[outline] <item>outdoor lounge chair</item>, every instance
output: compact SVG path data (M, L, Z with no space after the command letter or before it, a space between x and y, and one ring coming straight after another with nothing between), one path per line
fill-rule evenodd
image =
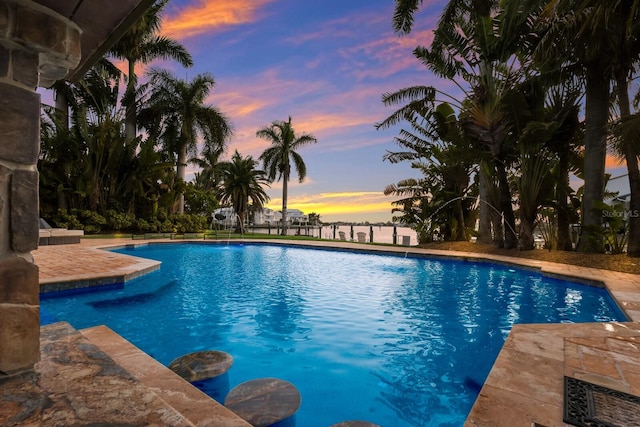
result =
M339 235L339 239L342 241L347 241L345 232L341 231L338 232Z
M40 218L39 241L39 246L65 244L75 244L80 243L80 239L84 234L84 230L71 230L59 228L52 228L44 219Z

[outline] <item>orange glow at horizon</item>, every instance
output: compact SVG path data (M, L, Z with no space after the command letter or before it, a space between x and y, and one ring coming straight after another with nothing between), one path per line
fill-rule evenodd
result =
M344 215L361 214L363 218L369 214L386 214L390 216L392 207L391 204L392 199L386 196L381 192L338 192L334 193L323 193L315 195L306 195L288 198L288 209L298 209L302 211L306 214L313 213L319 214L321 217L326 216L334 217ZM281 198L274 198L265 207L278 211L282 209L282 202Z
M605 167L608 169L614 169L624 167L626 168L626 164L624 158L617 156L609 154L607 154L605 162Z

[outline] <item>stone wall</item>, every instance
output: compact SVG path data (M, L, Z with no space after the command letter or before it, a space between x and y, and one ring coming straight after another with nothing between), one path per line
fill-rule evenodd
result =
M40 122L40 97L35 91L37 86L48 87L80 62L80 31L77 26L65 18L29 0L0 0L0 376L31 369L39 359L39 291L38 268L33 262L31 251L37 249L39 234L38 179L37 162L39 150Z

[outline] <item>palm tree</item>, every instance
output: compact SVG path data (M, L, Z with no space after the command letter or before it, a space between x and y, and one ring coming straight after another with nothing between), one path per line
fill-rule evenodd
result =
M308 214L308 216L309 224L315 226L321 225L322 223L320 219L320 214L313 212L312 212Z
M166 150L177 155L177 163L176 168L178 180L184 183L188 156L189 152L197 156L199 138L203 142L205 152L212 152L223 151L226 144L232 133L231 126L226 116L213 106L204 103L215 83L213 76L207 73L197 75L194 79L189 82L178 79L168 71L152 69L149 73L151 90L145 107L140 114L152 136L158 136L164 145ZM184 195L181 193L178 199L177 212L184 213Z
M392 214L401 214L392 216L392 221L407 224L411 224L412 228L416 231L419 244L426 243L433 241L438 221L432 217L437 213L437 208L431 204L433 196L432 189L429 183L424 179L407 178L402 180L395 184L387 185L383 191L384 195L391 195L402 198L391 203L393 207Z
M243 226L247 213L250 209L261 209L263 205L269 201L269 197L266 193L264 186L268 187L269 185L265 172L255 168L259 164L250 156L244 157L236 150L230 161L219 163L219 182L216 194L222 204L230 203L234 211L238 216L238 220L236 224L236 233L243 233Z
M81 173L78 167L78 162L85 150L82 141L67 127L59 119L58 113L48 108L44 108L45 113L41 118L40 152L38 161L40 206L41 216L61 210L68 211L72 207L77 196L74 184L80 180Z
M557 160L555 167L551 171L551 175L555 180L555 187L553 200L553 210L546 210L546 212L553 212L553 223L556 224L557 234L556 249L564 251L574 251L571 236L570 224L579 222L577 211L569 202L569 198L576 199L570 186L570 172L576 173L582 162L578 148L582 143L581 124L579 120L579 114L580 110L578 100L580 95L577 83L574 79L565 82L560 85L551 87L548 93L546 107L547 121L553 121L559 124L554 134L545 143L545 148L552 152Z
M306 176L306 166L301 156L296 150L307 144L316 143L317 139L312 135L306 133L297 137L291 124L291 116L287 121L274 121L271 125L261 129L256 132L256 136L269 140L273 145L266 149L259 158L263 162L264 168L270 181L271 182L282 179L283 183L282 198L282 235L286 235L287 201L287 186L291 174L292 162L297 172L300 184Z
M539 61L559 68L580 77L585 87L585 152L583 212L583 229L577 250L586 251L603 251L603 237L601 233L602 215L600 211L605 185L604 160L608 141L614 141L613 148L626 163L631 193L630 208L631 213L640 209L640 172L637 159L640 152L637 145L637 133L624 131L631 116L628 90L640 58L640 45L637 41L640 28L638 0L627 0L612 2L602 2L595 0L549 0L543 23L548 29L535 53ZM640 217L630 216L629 221L629 240L627 252L629 256L640 256ZM607 123L610 112L609 105L611 98L617 102L619 119L614 140L609 138ZM553 63L556 58L563 58L560 64ZM614 96L610 94L612 80Z
M199 188L206 191L216 188L217 184L217 171L219 167L219 159L224 153L223 148L218 147L216 148L204 150L201 157L195 157L189 160L189 162L199 167L200 171L195 176L195 182Z
M468 240L468 225L471 210L469 206L475 199L471 194L475 187L470 185L470 175L473 169L473 162L478 160L476 155L471 155L469 142L460 128L454 109L447 103L442 103L435 107L433 102L413 103L411 108L400 109L401 115L411 126L410 130L402 129L395 141L406 151L388 152L382 159L395 163L402 161L411 161L412 168L421 170L424 177L420 180L403 180L396 186L387 186L384 194L408 195L415 200L409 204L406 199L393 205L401 206L393 211L404 213L403 221L409 220L415 210L421 214L414 214L419 223L409 223L420 229L427 236L426 227L432 230L436 224L446 240ZM377 129L389 127L399 119L397 111L384 121L376 125ZM426 194L428 199L423 201L416 200L422 194Z
M640 33L640 12L637 1L627 0L606 6L614 8L611 14L611 37L618 40L613 44L616 48L616 55L613 62L616 98L619 109L620 118L619 122L623 123L632 120L629 95L629 85L640 60L640 44L638 40ZM614 149L626 162L630 191L629 213L635 213L640 212L640 170L638 166L638 159L640 152L639 137L637 133L629 132L617 132L618 137L618 144L614 144ZM634 214L628 214L629 236L627 248L627 255L634 257L640 257L640 215Z
M603 201L605 184L605 165L610 98L610 83L613 77L612 59L617 57L615 41L611 38L614 12L620 2L603 2L596 0L549 0L542 18L546 30L534 54L538 61L543 64L551 63L575 74L583 79L585 88L584 190L582 208L582 228L577 250L587 252L600 252L604 250L601 232L602 216L599 207ZM561 63L557 64L557 59L561 57Z
M173 59L188 68L193 65L192 57L183 46L175 40L157 34L160 30L162 19L162 10L169 0L157 0L144 14L111 49L110 53L117 58L126 60L128 65L127 86L123 102L126 107L125 133L128 139L136 138L137 104L135 65L139 63L147 64L156 59Z
M519 49L529 44L529 14L515 2L500 2L496 0L455 0L448 3L434 32L434 38L430 49L420 46L414 49L414 55L433 73L454 83L465 95L465 100L459 103L461 125L470 139L476 139L480 159L487 163L498 178L502 213L506 224L504 242L501 235L497 243L511 249L516 246L515 221L508 179L508 170L515 157L518 136L513 131L514 120L513 113L516 99L514 95L516 84L526 78L526 65L519 54ZM410 33L413 23L413 16L421 4L422 0L397 0L393 21L394 29L400 33ZM409 100L408 109L422 102L432 102L440 92L435 88L413 87L385 96L385 102L392 100ZM483 179L481 187L481 224L486 224L487 208L487 182Z
M499 194L499 207L505 221L504 238L504 243L498 238L499 245L509 249L516 247L517 239L515 232L515 215L513 211L511 192L508 177L508 171L515 159L515 146L516 140L513 128L513 122L506 107L512 88L504 86L505 81L490 74L485 76L484 82L474 88L474 92L466 109L460 114L460 123L470 139L476 140L477 148L480 153L489 153L491 158L488 164L492 166L492 171L495 175ZM485 86L487 80L492 82Z
M65 122L58 123L62 135L68 134L68 143L78 150L70 159L58 159L63 163L72 160L74 173L69 175L76 177L75 182L71 183L70 188L75 195L82 198L84 207L103 214L114 203L120 203L116 198L123 192L118 189L127 179L127 174L131 161L135 158L136 140L124 145L124 136L121 132L123 113L117 106L119 88L117 79L118 75L108 62L102 61L87 72L78 84L67 88L67 99L71 102L72 120L73 126L68 133L64 132Z

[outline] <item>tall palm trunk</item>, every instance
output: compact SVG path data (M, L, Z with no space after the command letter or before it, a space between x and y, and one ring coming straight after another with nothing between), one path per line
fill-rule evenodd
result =
M56 119L61 127L67 132L69 129L69 101L66 94L65 82L59 81L54 85L55 91L55 111ZM58 209L68 210L68 206L66 194L62 185L58 186L57 199L57 205Z
M135 74L135 61L129 59L128 64L128 73L127 94L129 98L126 106L125 115L125 135L127 140L133 140L136 136L136 126L137 116L135 94L136 79Z
M477 242L480 243L490 244L492 242L491 231L491 218L488 184L488 178L485 170L486 164L482 162L479 169L479 225Z
M282 203L282 231L281 235L286 236L287 228L287 209L288 187L289 176L290 174L288 170L283 174L283 189L282 196L283 194Z
M178 155L177 164L177 175L181 188L185 180L187 161L187 144L182 144L179 151ZM177 213L182 214L184 213L184 193L181 189L179 194L177 200Z
M505 238L504 245L505 249L514 249L517 245L517 237L515 233L515 217L511 201L511 193L509 186L506 170L503 163L500 161L496 161L495 166L498 179L501 202L501 210L504 217L505 229L504 228Z
M627 140L628 136L625 136L623 142L623 150L626 162L629 182L630 186L630 203L628 215L629 227L629 235L627 251L628 255L632 257L640 257L640 186L640 171L638 167L638 153L631 141ZM627 73L620 70L616 76L616 87L620 111L621 120L625 120L631 116L628 92L628 86Z
M495 247L500 248L504 248L505 244L504 239L504 232L502 218L501 214L497 211L490 211L490 216L493 229L493 243Z
M519 231L519 236L520 248L523 250L533 250L535 247L535 243L533 233L533 227L534 221L530 218L525 218L521 216L520 226Z
M69 103L65 91L64 83L59 82L55 84L57 87L55 93L55 110L56 118L63 130L69 130Z
M558 170L559 180L556 187L557 209L557 249L564 251L573 251L573 247L571 239L568 199L568 194L567 189L569 185L569 160L567 151L560 152Z
M609 100L609 80L603 77L607 75L598 67L587 70L585 105L585 148L584 171L584 191L582 207L582 228L577 250L581 252L604 252L604 247L601 232L602 214L597 208L598 202L603 202L604 192L604 182L608 112Z
M234 233L239 234L244 234L244 229L245 213L242 209L237 212L236 222L236 226L234 230Z
M57 197L57 208L66 211L68 211L69 208L66 195L63 188L58 188Z
M458 224L455 237L454 235L455 241L467 241L467 235L466 224L463 206L462 204L462 200L459 200L455 203L454 210Z

